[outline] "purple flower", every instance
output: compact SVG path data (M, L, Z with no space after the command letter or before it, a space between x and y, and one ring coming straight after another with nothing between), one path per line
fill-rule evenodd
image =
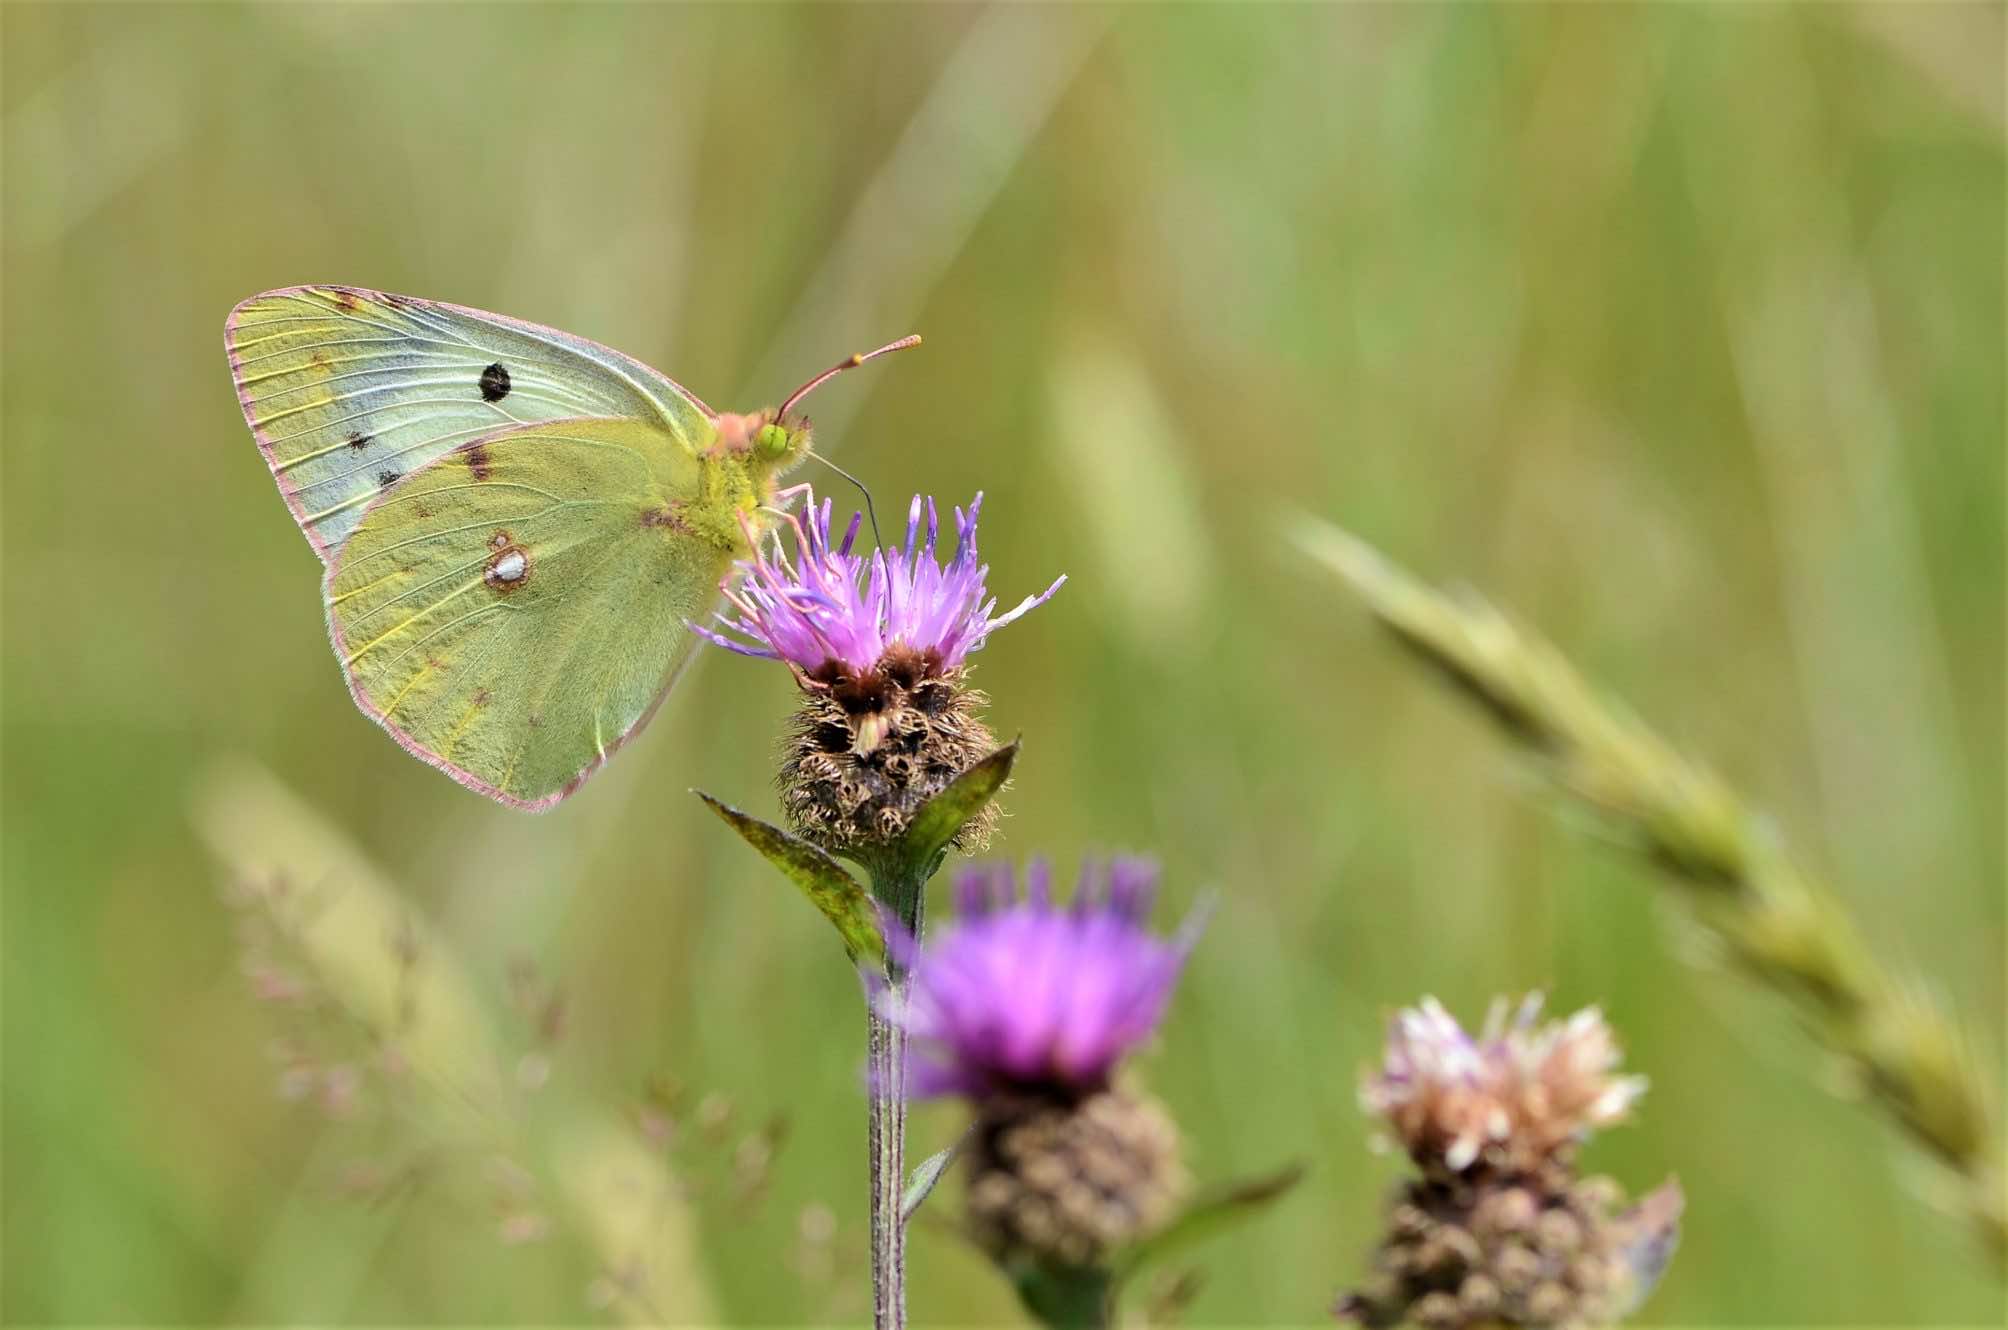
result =
M956 508L957 551L944 567L936 557L938 522L933 499L913 498L904 548L853 553L863 515L854 515L839 542L830 540L831 503L808 492L802 515L786 517L795 535L795 558L791 562L777 540L766 549L756 540L754 559L739 562L722 588L738 617L716 616L725 633L701 625L697 630L718 645L748 655L786 661L807 676L828 683L833 673L864 677L891 653L904 649L920 660L924 673L943 674L958 668L995 631L1048 599L1066 579L1062 575L1041 595L1027 598L1007 613L993 617L997 601L986 593L987 566L977 563L976 532L982 496L979 492L966 511ZM923 509L926 516L925 540L919 539Z
M1117 1062L1155 1031L1197 933L1191 922L1174 938L1155 937L1145 926L1159 873L1153 861L1119 857L1104 866L1085 864L1073 901L1063 909L1051 901L1049 864L1036 859L1026 869L1027 893L1019 897L1009 863L974 865L959 872L955 885L959 919L918 949L909 937L893 937L894 959L911 970L911 984L903 1006L882 983L874 996L885 1016L905 1029L915 1046L909 1093L919 1098L958 1092L974 1097L1009 1088L1086 1094L1104 1088Z

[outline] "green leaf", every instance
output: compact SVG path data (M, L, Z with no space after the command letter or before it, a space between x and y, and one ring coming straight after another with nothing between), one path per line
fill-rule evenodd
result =
M902 1202L901 1215L902 1223L909 1223L956 1157L963 1142L969 1133L965 1131L964 1136L949 1146L924 1160L912 1172Z
M1024 1307L1045 1326L1058 1330L1098 1330L1113 1323L1113 1282L1108 1269L1088 1267L1049 1267L1033 1265L1019 1268L1010 1272Z
M881 964L884 957L884 939L868 892L832 857L812 844L738 810L701 791L695 791L702 800L795 885L833 923L853 961L862 957Z
M921 807L913 818L901 843L901 854L909 865L916 866L929 877L952 839L968 821L980 813L1008 779L1020 748L1020 741L1016 740L975 763Z
M1298 1160L1269 1175L1236 1180L1210 1188L1200 1194L1169 1225L1118 1254L1112 1262L1113 1277L1118 1286L1151 1265L1160 1263L1175 1253L1256 1216L1296 1185L1307 1171L1304 1164Z

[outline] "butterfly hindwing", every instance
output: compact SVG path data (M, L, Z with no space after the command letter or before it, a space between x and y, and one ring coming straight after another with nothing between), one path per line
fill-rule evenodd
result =
M692 449L711 441L711 410L668 377L624 355L562 331L458 306L342 286L303 286L267 292L238 304L226 323L226 346L243 413L295 517L324 562L331 562L374 496L453 449L484 435L535 421L597 417L643 420Z
M359 511L353 531L331 561L323 581L331 636L356 701L409 751L480 792L516 806L542 809L562 799L643 723L690 653L694 639L685 622L703 618L735 551L731 540L700 519L700 466L676 437L645 420L585 419L532 424L494 433L450 452L397 483Z

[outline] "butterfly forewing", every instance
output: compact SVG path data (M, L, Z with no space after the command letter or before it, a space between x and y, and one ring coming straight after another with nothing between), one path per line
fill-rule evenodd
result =
M534 424L492 434L440 457L360 508L353 531L331 562L324 582L331 635L356 701L410 751L480 792L518 806L544 808L568 794L644 721L689 654L694 639L685 622L704 617L734 551L680 518L696 504L699 464L667 429L643 421L591 419Z
M690 449L711 441L710 409L672 380L629 357L570 334L481 311L357 288L306 285L264 293L239 304L226 323L226 343L240 404L291 510L324 562L351 536L371 499L449 451L486 434L529 422L594 417L642 420Z

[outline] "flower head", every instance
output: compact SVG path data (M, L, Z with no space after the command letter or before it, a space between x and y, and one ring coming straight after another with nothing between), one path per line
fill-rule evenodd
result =
M754 558L740 562L722 587L736 618L719 614L717 629L692 625L709 640L742 654L786 661L800 685L800 703L783 750L779 781L783 806L795 831L827 850L870 865L893 851L920 808L996 746L980 715L987 698L966 684L966 659L997 629L1046 601L1065 579L1000 616L986 589L987 566L977 562L976 533L982 495L955 513L959 543L945 566L937 557L938 524L933 501L914 498L904 547L855 552L861 518L854 516L839 541L831 539L831 505L809 493L803 514L785 519L796 538L792 560L777 539L754 542ZM999 815L993 803L960 829L951 844L964 852L981 850Z
M1381 1115L1413 1158L1460 1173L1481 1162L1507 1169L1530 1169L1581 1141L1594 1130L1623 1119L1646 1087L1645 1077L1615 1075L1621 1054L1598 1009L1588 1007L1566 1020L1538 1024L1543 998L1533 993L1509 1015L1505 999L1495 1001L1482 1032L1473 1039L1433 997L1398 1013L1391 1023L1382 1068L1365 1079L1361 1092L1363 1108Z
M895 931L890 950L910 978L903 998L881 982L874 1001L913 1041L906 1090L917 1097L959 1092L970 1100L975 1120L968 1148L967 1231L1006 1268L1089 1268L1168 1221L1187 1185L1176 1125L1162 1106L1130 1084L1111 1083L1119 1061L1156 1031L1197 931L1189 925L1173 938L1156 937L1146 926L1158 872L1149 860L1120 858L1086 866L1069 905L1052 902L1050 866L1039 860L1028 866L1022 896L1009 864L972 865L957 876L958 920L920 946Z
M1156 885L1157 867L1148 860L1119 858L1103 866L1088 863L1070 906L1058 907L1051 898L1049 865L1036 860L1026 869L1026 893L1019 896L1010 864L975 865L960 872L956 884L959 919L918 950L909 939L896 939L895 956L912 971L906 1001L895 1005L887 992L877 995L888 1017L903 1026L916 1045L910 1089L918 1097L958 1092L974 1097L1013 1090L1066 1097L1086 1096L1105 1088L1117 1062L1155 1032L1197 932L1190 926L1172 939L1154 935L1144 926Z
M1383 1117L1421 1170L1389 1196L1386 1227L1365 1282L1339 1299L1338 1316L1372 1328L1411 1324L1430 1330L1470 1330L1499 1325L1554 1327L1615 1324L1630 1314L1663 1272L1677 1238L1682 1193L1672 1181L1631 1206L1613 1179L1577 1175L1574 1147L1592 1131L1622 1119L1646 1085L1642 1077L1616 1075L1619 1057L1612 1034L1595 1007L1543 1026L1538 993L1513 1008L1496 1001L1482 1031L1474 1039L1432 998L1399 1013L1391 1024L1383 1066L1362 1084L1362 1104Z
M1677 1182L1670 1180L1635 1203L1627 1203L1619 1184L1607 1177L1576 1178L1571 1175L1517 1185L1493 1178L1472 1187L1413 1179L1391 1196L1386 1230L1364 1284L1342 1295L1334 1309L1340 1319L1371 1327L1419 1326L1426 1330L1486 1330L1497 1326L1574 1327L1614 1325L1626 1319L1652 1291L1673 1256L1684 1199Z
M802 516L788 516L797 547L792 561L776 542L768 549L756 542L753 559L739 562L722 589L738 617L716 616L725 632L699 628L712 642L743 654L786 661L809 679L824 683L865 679L891 660L927 675L955 672L995 629L1010 623L1055 594L1065 577L1000 616L986 586L988 566L978 563L976 536L982 493L966 509L956 508L957 550L945 566L937 558L938 517L932 498L913 497L904 547L872 550L869 556L853 552L863 516L855 513L840 541L831 541L831 502L818 505L811 490Z

